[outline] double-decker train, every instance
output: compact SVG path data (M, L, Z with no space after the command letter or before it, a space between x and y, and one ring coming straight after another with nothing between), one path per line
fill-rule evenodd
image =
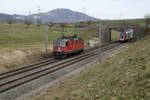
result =
M122 42L131 41L133 38L133 30L131 29L126 31L120 32L119 39L119 41Z
M53 46L53 54L55 58L64 58L71 54L78 53L80 53L84 51L84 40L82 38L78 37L75 35L73 36L71 36L59 38L55 40L54 39Z

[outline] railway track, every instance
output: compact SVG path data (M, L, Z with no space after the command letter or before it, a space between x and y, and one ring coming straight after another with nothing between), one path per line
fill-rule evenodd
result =
M61 61L61 59L58 59L60 60L53 58L49 58L51 59L44 60L37 63L35 63L21 67L13 70L7 71L9 72L0 73L0 80L1 80L7 77L17 74L25 72L39 67L48 65L54 63L59 62L57 61ZM99 48L97 45L96 47L88 49L85 50L85 53ZM107 44L100 47L110 46L110 44ZM116 43L112 43L111 45L116 45Z
M72 58L59 61L58 60L53 58L51 59L45 60L38 63L33 64L29 66L26 66L22 68L10 71L10 72L1 73L0 76L0 93L2 93L11 89L17 87L21 85L29 82L43 76L56 71L63 68L68 67L68 66L76 63L80 61L84 61L83 60L95 55L98 54L101 49L102 52L108 50L112 48L120 45L120 43L114 43L114 44L102 46L103 47L99 50L98 47L93 48L85 51L85 53L81 55L76 56ZM50 64L54 64L52 65L50 66ZM49 66L47 66L48 64Z

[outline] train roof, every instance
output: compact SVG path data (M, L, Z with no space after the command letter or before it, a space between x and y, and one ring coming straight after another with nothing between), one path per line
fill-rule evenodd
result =
M68 41L69 40L81 40L82 38L81 37L77 37L77 35L73 35L75 36L64 36L61 38L57 38L58 41L64 40Z

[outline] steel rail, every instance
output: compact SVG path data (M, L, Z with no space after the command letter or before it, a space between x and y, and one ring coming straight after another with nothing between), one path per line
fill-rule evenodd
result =
M33 80L48 74L63 68L78 62L90 57L96 55L99 51L98 49L93 51L88 52L85 54L79 57L77 57L73 58L73 60L68 62L68 60L65 64L64 62L59 64L58 66L57 64L53 66L46 69L41 70L34 73L31 73L23 77L21 77L17 79L10 81L6 83L1 84L0 87L0 93L1 93L10 89L21 85ZM108 48L102 49L103 51L111 49L112 48L111 46Z

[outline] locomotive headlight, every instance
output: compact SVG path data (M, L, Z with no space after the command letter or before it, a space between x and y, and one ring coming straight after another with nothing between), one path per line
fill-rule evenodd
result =
M58 51L61 51L61 49L62 48L58 47Z

